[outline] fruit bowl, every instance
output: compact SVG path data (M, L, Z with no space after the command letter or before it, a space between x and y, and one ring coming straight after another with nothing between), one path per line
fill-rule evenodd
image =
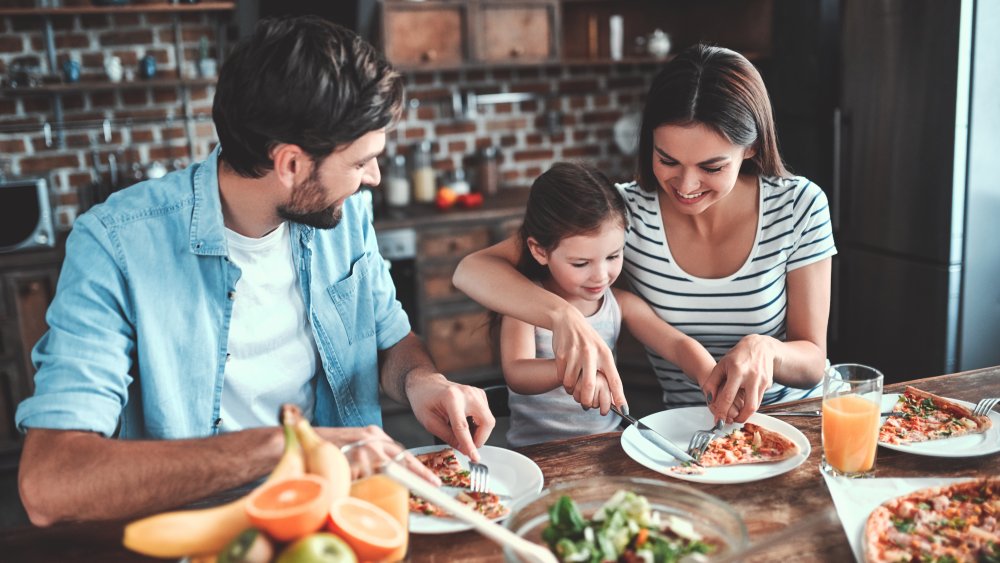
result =
M630 477L613 477L609 476L579 480L555 485L542 491L539 495L516 504L504 525L513 532L533 542L544 545L541 534L549 522L548 511L564 494L572 498L585 518L589 518L619 490L631 491L647 498L653 511L659 512L662 518L672 515L688 520L700 535L721 545L720 549L711 555L715 556L745 548L749 542L746 528L742 519L732 506L717 498L687 486L653 479ZM504 549L505 560L509 562L521 561L513 551Z

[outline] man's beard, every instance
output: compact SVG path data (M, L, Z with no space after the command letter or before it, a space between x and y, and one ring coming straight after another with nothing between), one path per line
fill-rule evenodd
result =
M278 215L286 220L302 224L319 229L332 229L338 225L342 217L342 206L334 204L318 210L308 211L312 203L324 201L325 191L319 181L316 168L303 183L293 187L291 201L287 204L278 206L277 211Z

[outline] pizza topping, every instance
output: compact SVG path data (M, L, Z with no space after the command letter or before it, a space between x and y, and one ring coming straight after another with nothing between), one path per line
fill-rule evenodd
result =
M460 461L452 449L450 448L416 456L420 461L440 478L443 485L459 488L468 489L471 484L469 471L462 468ZM476 493L469 490L463 490L458 493L456 499L485 516L493 519L505 516L509 513L509 508L502 504L498 495L491 493ZM450 517L447 512L433 504L421 498L411 494L409 504L411 512L438 517Z

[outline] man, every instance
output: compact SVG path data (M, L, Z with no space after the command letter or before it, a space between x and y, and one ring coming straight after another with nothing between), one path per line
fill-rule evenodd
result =
M116 518L173 507L250 482L266 474L279 459L284 439L275 424L280 403L298 403L326 438L340 444L381 436L378 388L411 408L425 428L474 458L495 424L481 390L448 382L435 368L420 340L411 331L377 247L369 213L354 194L362 184L377 185L380 180L376 157L384 149L386 128L398 117L402 102L402 80L372 47L350 32L326 21L299 18L265 22L231 54L220 75L212 113L221 144L206 160L180 172L127 189L78 219L69 240L57 294L47 314L50 330L35 347L36 393L18 407L17 424L26 433L19 478L22 499L33 523ZM467 416L477 424L472 436Z

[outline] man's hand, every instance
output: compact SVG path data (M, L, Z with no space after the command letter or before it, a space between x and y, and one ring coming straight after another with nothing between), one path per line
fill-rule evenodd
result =
M601 387L597 380L599 376L606 380L610 402L618 406L626 405L623 388L611 350L603 339L586 320L580 312L571 305L564 309L564 314L554 320L552 344L558 373L563 381L563 387L579 403L586 408L600 406L605 415L607 411L601 396Z
M428 468L421 463L400 444L387 435L382 429L376 426L369 426L361 428L316 428L324 438L341 447L349 462L353 479L364 478L376 473L381 465L387 461L394 460L402 464L408 469L436 486L442 485L440 479Z
M720 360L702 386L706 395L714 398L709 406L715 416L729 423L733 421L744 422L760 407L765 391L772 385L774 368L775 352L773 345L774 339L766 336L752 334L746 336ZM733 416L734 407L739 411ZM742 402L740 406L740 394L742 390Z
M406 394L412 409L418 420L428 431L468 456L472 461L479 461L478 448L484 444L495 426L495 418L489 410L485 392L481 389L448 381L441 373L424 374L412 373L406 380ZM469 417L475 425L474 436L470 430Z

